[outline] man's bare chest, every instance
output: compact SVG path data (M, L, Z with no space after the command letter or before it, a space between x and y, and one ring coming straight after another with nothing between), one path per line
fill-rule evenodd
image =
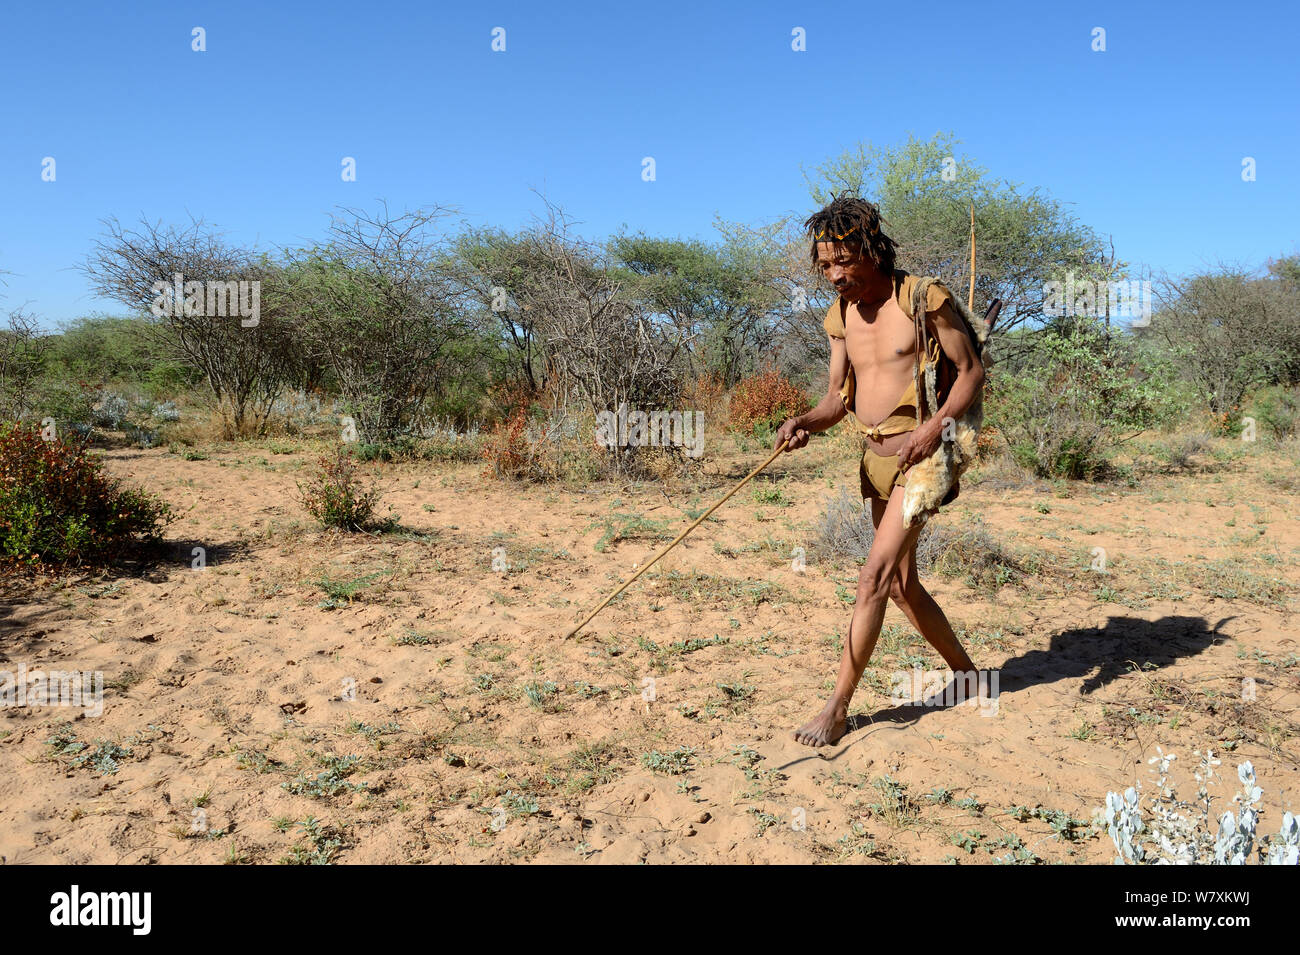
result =
M915 331L913 321L902 311L895 299L889 298L876 309L859 310L857 303L848 303L845 316L845 341L849 359L858 373L891 372L900 368L912 369L916 352Z

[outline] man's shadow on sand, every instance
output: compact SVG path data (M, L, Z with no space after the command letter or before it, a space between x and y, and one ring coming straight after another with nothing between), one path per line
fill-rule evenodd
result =
M1032 650L1009 660L997 669L996 694L990 682L988 693L993 697L1067 679L1087 677L1079 690L1082 695L1090 694L1135 669L1147 672L1168 666L1184 657L1191 657L1227 638L1220 629L1234 617L1224 617L1211 629L1203 617L1169 616L1153 621L1127 617L1111 617L1103 627L1075 628L1055 634L1047 650ZM950 679L944 690L933 694L933 702L912 702L894 705L870 714L855 714L849 718L845 735L834 745L809 752L810 756L829 751L835 754L821 758L835 759L857 740L850 739L856 732L881 723L905 725L918 723L923 716L959 705L988 706L989 700L979 700L972 704L950 703L956 690L956 680Z

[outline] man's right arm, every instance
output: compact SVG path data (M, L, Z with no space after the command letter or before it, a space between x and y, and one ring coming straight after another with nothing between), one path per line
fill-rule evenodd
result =
M806 445L811 434L827 430L841 420L846 413L840 392L846 380L849 363L845 339L828 335L831 354L829 369L827 393L814 408L802 415L786 420L777 431L775 437L775 446L779 446L783 440L790 439L786 450L791 451Z

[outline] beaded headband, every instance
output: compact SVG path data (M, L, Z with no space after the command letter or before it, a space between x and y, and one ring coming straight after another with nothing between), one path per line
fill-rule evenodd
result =
M824 228L815 237L815 241L840 241L853 234L859 230L852 228L839 235L832 235L828 236L828 229Z

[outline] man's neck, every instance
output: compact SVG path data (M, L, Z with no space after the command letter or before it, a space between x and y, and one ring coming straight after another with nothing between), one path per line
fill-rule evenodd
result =
M883 276L877 283L866 289L863 297L853 301L859 308L873 310L877 309L895 294L898 276L892 275L887 277Z

